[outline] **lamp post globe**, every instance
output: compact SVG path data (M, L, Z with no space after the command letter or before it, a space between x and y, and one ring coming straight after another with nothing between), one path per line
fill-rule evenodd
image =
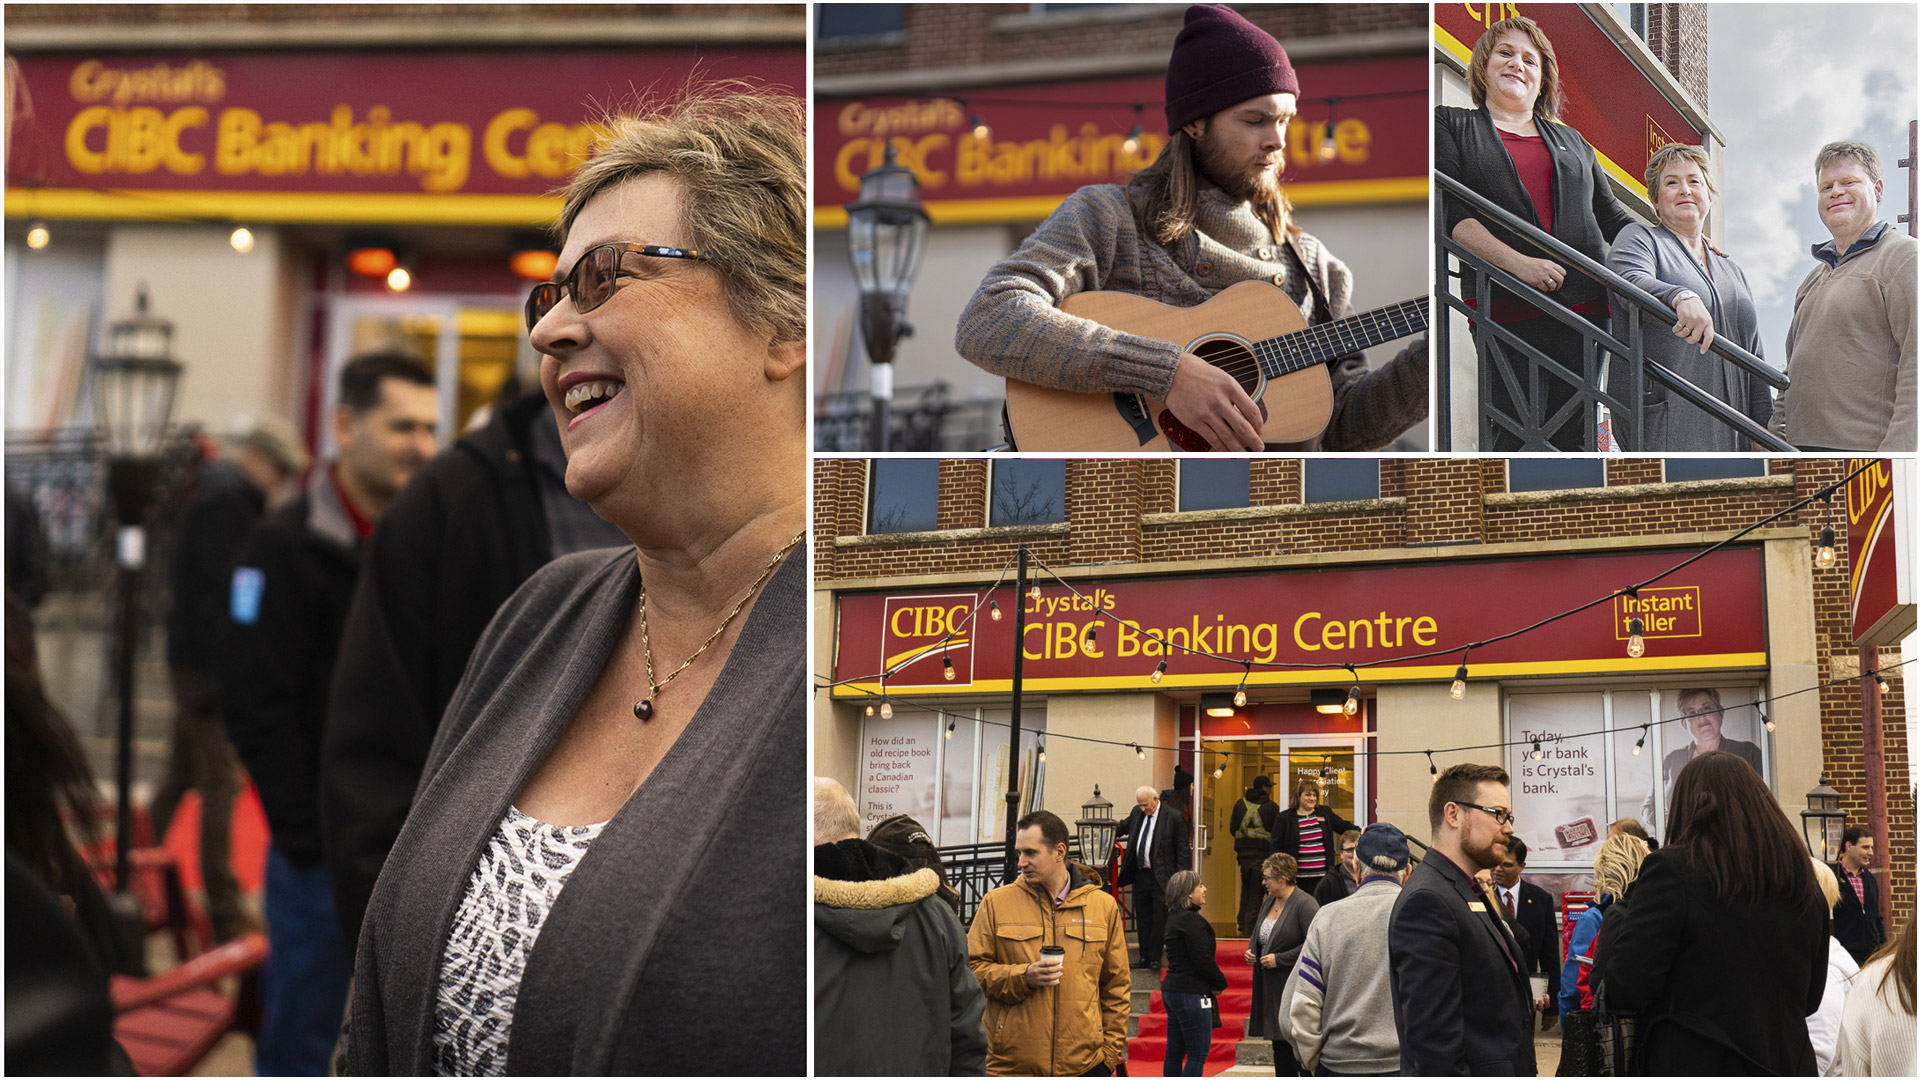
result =
M1075 822L1083 861L1094 869L1104 872L1110 860L1113 847L1116 823L1113 817L1113 804L1102 796L1097 784L1092 798L1081 806L1082 817Z
M893 147L889 142L882 165L860 177L860 197L848 207L850 256L861 299L862 331L870 363L870 390L874 407L872 449L888 450L887 409L893 394L893 355L898 339L911 331L904 322L906 301L924 256L929 217L918 196L918 182L911 170L896 163Z
M1802 811L1803 830L1810 854L1823 862L1834 862L1839 856L1846 827L1846 814L1840 807L1840 794L1828 784L1828 778L1823 771L1818 786L1806 794L1806 809Z

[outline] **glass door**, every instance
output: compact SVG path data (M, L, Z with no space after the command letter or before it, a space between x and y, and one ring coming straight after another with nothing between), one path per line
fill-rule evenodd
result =
M516 370L537 379L537 358L527 340L520 307L512 297L339 297L332 306L320 439L323 456L334 452L331 416L340 368L352 357L374 351L396 351L419 360L433 372L439 395L439 442L443 447L486 420L489 409Z
M1196 863L1210 897L1202 912L1220 937L1237 937L1236 914L1240 898L1241 882L1230 826L1234 807L1252 785L1255 777L1264 775L1279 782L1281 765L1281 741L1273 738L1202 740L1195 786Z

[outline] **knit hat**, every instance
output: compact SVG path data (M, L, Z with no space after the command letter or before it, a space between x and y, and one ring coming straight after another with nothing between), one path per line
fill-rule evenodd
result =
M923 826L910 816L902 814L890 817L875 825L867 839L876 846L907 858L924 857L937 854L937 849Z
M1168 63L1165 86L1165 110L1170 135L1182 126L1258 96L1279 93L1299 94L1298 81L1285 51L1273 37L1225 6L1201 4L1188 8L1185 24L1177 37Z
M1410 854L1407 842L1401 830L1389 823L1373 823L1363 832L1356 845L1356 858L1364 870L1386 873L1403 869L1408 865Z

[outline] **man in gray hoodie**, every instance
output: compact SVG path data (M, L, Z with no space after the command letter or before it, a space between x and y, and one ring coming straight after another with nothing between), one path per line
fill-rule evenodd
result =
M938 893L940 878L932 868L913 869L906 860L859 838L859 815L846 788L829 778L814 778L815 1072L819 1075L984 1076L987 1044L982 1019L985 997L969 966L966 933L953 909Z
M1355 1076L1395 1074L1400 1070L1400 1049L1393 1011L1388 944L1388 922L1407 875L1410 854L1404 835L1393 825L1375 822L1362 833L1355 852L1363 873L1358 888L1338 904L1323 907L1310 927L1300 957L1283 996L1288 1002L1295 1052L1306 1069L1322 1075Z

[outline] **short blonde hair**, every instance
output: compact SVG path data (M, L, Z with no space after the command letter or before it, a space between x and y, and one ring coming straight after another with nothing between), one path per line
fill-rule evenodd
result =
M1851 140L1838 140L1824 145L1818 153L1814 164L1816 179L1825 168L1837 160L1849 158L1858 161L1870 180L1877 184L1881 182L1880 164L1877 153L1871 145Z
M1700 168L1708 190L1717 196L1718 192L1712 179L1710 158L1701 146L1676 143L1668 143L1661 147L1649 158L1644 176L1649 200L1658 203L1656 192L1660 179L1668 167L1678 161L1692 162ZM1708 691L1689 691L1694 694ZM1717 704L1718 694L1714 692Z
M689 245L703 252L720 275L735 319L773 343L803 340L806 326L806 242L807 238L805 102L789 93L732 80L689 89L673 100L642 108L638 114L611 118L593 156L572 178L563 191L565 204L555 232L564 237L585 205L597 195L625 181L660 173L680 180Z
M1484 107L1487 94L1486 70L1493 49L1501 36L1510 30L1524 33L1541 57L1540 87L1533 111L1534 117L1551 120L1558 116L1561 106L1561 89L1556 58L1552 44L1536 22L1524 16L1515 16L1493 24L1477 40L1467 66L1468 87L1475 108Z
M1837 905L1841 897L1839 885L1836 877L1829 866L1817 858L1810 859L1813 866L1814 875L1830 911Z
M1262 865L1263 873L1287 884L1296 884L1298 879L1298 863L1294 856L1285 852L1277 852L1268 856Z
M814 827L814 844L831 843L860 836L860 824L858 810L849 792L838 781L816 775L813 779Z
M1637 877L1641 866L1649 851L1647 843L1639 838L1623 833L1606 837L1595 857L1594 872L1596 891L1620 899Z

